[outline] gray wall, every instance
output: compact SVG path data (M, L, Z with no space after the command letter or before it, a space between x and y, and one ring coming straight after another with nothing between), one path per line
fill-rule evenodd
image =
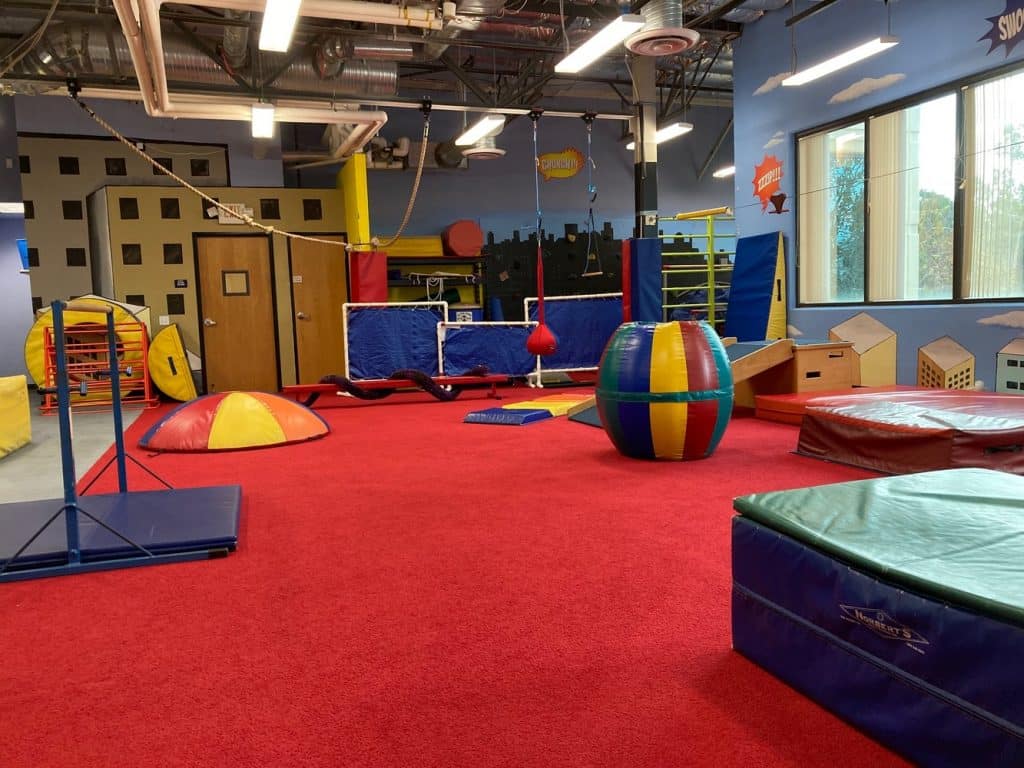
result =
M23 220L21 214L0 214L0 376L26 373L23 356L25 336L32 323L31 291L28 274L21 274L21 263L15 239L25 238ZM13 97L3 96L0 100L0 202L21 202L21 195L16 131Z

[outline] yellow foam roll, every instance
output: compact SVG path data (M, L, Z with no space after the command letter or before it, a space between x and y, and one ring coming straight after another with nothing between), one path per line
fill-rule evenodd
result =
M27 378L23 375L0 377L0 459L32 441L31 440L31 425L29 401L27 386Z
M650 393L689 391L688 376L683 338L676 323L658 325L654 332L650 369ZM651 433L656 458L682 457L685 441L688 403L682 402L671 402L661 403L653 402L649 405Z

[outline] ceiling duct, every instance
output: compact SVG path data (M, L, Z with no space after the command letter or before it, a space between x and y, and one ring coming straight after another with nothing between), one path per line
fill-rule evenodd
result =
M226 64L235 70L241 69L247 64L248 52L248 41L250 30L248 26L242 25L226 25L223 31L221 46ZM251 14L244 12L238 12L229 9L225 11L225 18L249 22Z
M646 21L645 27L626 40L625 45L634 54L644 56L666 56L679 54L693 47L700 39L700 34L696 31L685 27L683 21L682 3L677 0L652 0L639 11Z
M81 77L87 79L90 74L111 77L131 75L133 70L128 43L121 34L107 34L118 28L98 22L54 24L47 32L35 50L14 68L14 73L30 76ZM320 76L309 61L297 60L285 69L268 87L280 90L335 95L384 96L396 94L398 89L397 66L396 62L349 60L339 64L334 76L326 79ZM169 83L221 86L237 95L238 85L219 64L197 49L182 34L168 28L162 36L164 65ZM271 71L285 62L285 57L263 54L263 71Z

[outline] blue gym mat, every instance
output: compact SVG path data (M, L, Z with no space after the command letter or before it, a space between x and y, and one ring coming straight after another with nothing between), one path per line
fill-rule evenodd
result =
M217 550L235 550L238 538L241 497L240 485L90 495L79 497L79 506L122 534L156 554ZM0 505L0 566L10 557L65 503L61 499L9 503ZM80 542L83 562L101 561L137 554L136 550L86 516L79 514ZM55 519L11 567L66 562L67 550L64 514Z
M518 426L524 425L545 419L552 418L551 412L543 409L507 409L498 407L468 413L464 419L464 423L492 424Z

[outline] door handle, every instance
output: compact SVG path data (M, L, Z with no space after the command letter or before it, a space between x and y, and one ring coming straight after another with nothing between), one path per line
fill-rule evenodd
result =
M204 318L203 322L204 326L209 327L211 327L217 325L216 321L210 318Z
M300 320L304 320L308 319L308 317L306 313L300 311L296 313L296 318Z

